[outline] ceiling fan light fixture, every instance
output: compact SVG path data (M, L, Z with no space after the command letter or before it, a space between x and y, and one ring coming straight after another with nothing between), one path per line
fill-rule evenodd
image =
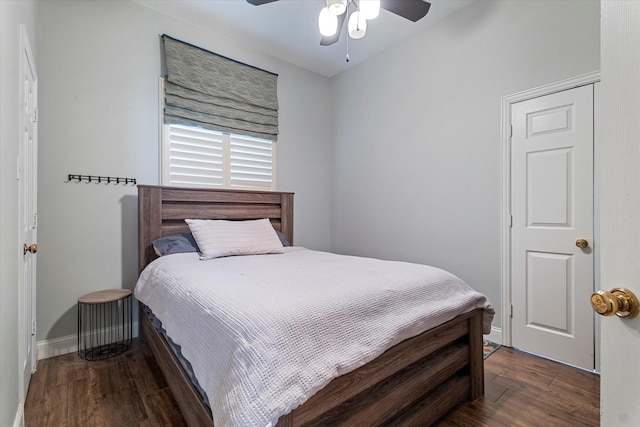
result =
M368 20L375 19L379 15L380 11L380 0L360 0L359 5L359 9L364 18Z
M337 16L331 13L328 7L324 7L320 12L318 20L318 25L320 33L324 36L333 36L337 31L338 24L338 20Z
M327 0L326 2L328 10L334 15L337 16L341 15L346 12L348 0Z
M367 24L366 20L360 11L355 11L350 15L348 23L348 32L350 37L354 39L359 39L365 36L366 32Z

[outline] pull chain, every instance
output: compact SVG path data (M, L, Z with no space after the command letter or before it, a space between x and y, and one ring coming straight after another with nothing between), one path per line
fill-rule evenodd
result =
M346 61L347 63L350 61L349 48L349 37L350 39L347 29L346 40Z

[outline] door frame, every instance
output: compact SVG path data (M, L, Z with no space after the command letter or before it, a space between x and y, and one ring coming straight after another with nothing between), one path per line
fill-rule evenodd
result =
M597 84L600 80L600 72L598 71L504 96L501 102L501 225L501 270L502 318L501 339L503 346L512 346L511 327L512 293L511 288L511 124L512 104L570 89L591 84L595 86L594 95L594 180L597 160L598 144L597 135L598 117L599 117ZM597 256L597 246L594 244L594 281L597 289L599 280ZM594 182L594 225L598 223L597 212L597 183ZM599 332L594 338L596 350L595 365L597 371L599 367ZM594 330L598 331L598 325L594 325ZM588 301L584 302L588 307Z

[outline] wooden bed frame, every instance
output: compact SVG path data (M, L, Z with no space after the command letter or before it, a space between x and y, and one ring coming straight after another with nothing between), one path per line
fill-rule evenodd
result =
M482 310L477 309L396 345L371 362L352 372L336 378L302 405L279 419L278 427L310 425L429 425L465 399L473 401L484 393ZM151 242L157 238L190 230L183 220L187 218L240 220L266 218L293 243L293 193L178 188L140 185L138 189L139 271L156 258ZM213 426L211 411L203 402L163 337L154 328L144 311L140 310L140 337L148 342L162 371L189 426Z

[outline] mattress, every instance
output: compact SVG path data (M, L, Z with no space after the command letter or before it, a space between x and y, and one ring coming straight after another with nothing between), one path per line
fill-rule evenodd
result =
M290 246L281 254L228 257L201 261L196 253L176 254L162 257L149 264L141 274L135 289L135 298L149 307L162 323L166 333L181 349L209 400L216 426L273 426L280 417L300 405L334 378L360 367L400 342L477 308L484 308L483 331L489 334L493 311L486 298L450 273L430 266L339 255Z

